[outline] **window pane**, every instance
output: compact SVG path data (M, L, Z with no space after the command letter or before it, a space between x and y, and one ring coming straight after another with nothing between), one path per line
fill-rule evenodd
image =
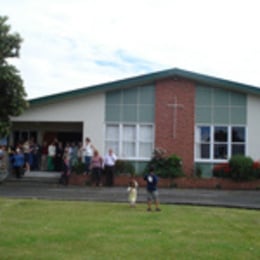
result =
M136 127L134 126L124 126L123 129L123 140L128 141L134 141L136 138Z
M139 88L139 103L142 104L149 104L154 105L154 86L143 86Z
M216 124L229 124L229 109L225 107L215 107L213 110L213 122Z
M139 134L140 140L145 141L153 141L153 130L152 126L148 126L149 125L145 126L140 126L140 132Z
M214 159L227 159L227 145L225 144L215 144L214 147Z
M209 159L210 157L210 144L196 144L196 158L199 159Z
M244 94L233 92L230 93L231 104L232 106L236 105L234 106L244 106L245 108L246 104L246 95Z
M109 140L118 140L119 138L119 126L117 125L107 125L106 130L106 139Z
M115 122L121 121L120 120L120 113L121 109L120 105L107 105L106 108L106 121Z
M154 106L152 105L146 105L140 104L138 108L138 122L152 122L150 123L154 122Z
M124 105L122 111L122 115L123 121L128 122L136 122L137 120L137 106L135 105Z
M131 89L127 89L123 90L123 103L126 104L137 104L137 97L138 89L136 88L129 88Z
M196 89L196 105L200 105L204 106L206 105L211 106L212 104L212 89L208 87L204 87L198 86Z
M245 128L243 127L232 127L232 142L245 142Z
M115 154L119 156L119 142L115 141L106 141L106 143L105 152L106 152L110 149L112 149L115 153Z
M227 142L228 138L227 140L227 127L215 127L214 130L215 130L214 135L214 141L219 142Z
M210 142L210 127L209 127L204 126L200 127L200 141L203 142Z
M112 92L107 92L106 95L106 104L120 104L121 102L121 91L110 91Z
M228 106L229 102L229 91L228 91L221 89L215 88L213 94L214 92L214 105L221 106Z
M237 145L239 144L236 144L232 145L232 155L245 155L245 145L241 144Z
M141 157L150 158L152 154L153 147L152 143L140 143L140 147L139 156Z
M129 142L124 142L123 145L123 157L135 157L135 143Z
M231 123L234 124L246 124L247 113L246 108L247 107L232 107L230 110L231 119Z
M205 159L211 158L210 157L210 145L208 144L201 144L200 147L201 147L201 151L200 158Z

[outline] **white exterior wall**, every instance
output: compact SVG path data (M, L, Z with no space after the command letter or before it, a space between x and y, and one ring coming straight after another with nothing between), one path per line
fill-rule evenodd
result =
M95 147L99 150L101 154L104 154L104 133L105 99L105 93L96 94L74 98L67 100L58 101L54 103L43 104L41 105L33 106L24 112L21 116L12 118L13 122L69 122L83 122L83 141L86 137L90 137Z
M259 136L260 132L260 114L259 116L260 110L260 98L257 96L248 95L248 101L247 99L248 107L247 113L248 135L248 156L255 160L259 160L260 158L260 140Z

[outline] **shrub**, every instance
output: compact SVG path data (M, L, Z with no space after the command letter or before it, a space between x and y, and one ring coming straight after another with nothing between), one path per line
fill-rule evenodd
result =
M202 169L200 165L197 165L195 169L195 175L199 178L201 178L203 173Z
M258 179L259 177L260 179L260 162L254 162L253 165L253 174L254 178Z
M235 180L249 180L254 178L253 164L253 160L249 157L241 155L233 155L229 161L229 165L231 170L231 177Z
M216 177L227 178L231 178L231 170L229 164L230 163L220 163L222 164L218 164L214 166L213 171L213 176Z
M135 173L135 169L132 163L128 161L118 160L117 159L115 166L115 173L116 175L123 174L130 174L132 177Z
M158 149L154 151L154 154L152 158L148 163L144 170L144 175L148 172L150 167L153 166L157 175L164 178L170 177L172 178L176 177L183 176L182 162L181 158L174 154L173 154L168 157L164 155L165 154Z
M227 163L223 163L215 165L213 169L213 176L216 177L227 178L231 178L235 180L251 180L260 178L260 162L253 162L253 160L249 157L248 157L241 155L234 155Z
M72 172L77 174L80 175L84 173L85 171L86 166L85 165L83 162L79 162L79 161L75 163L72 168Z

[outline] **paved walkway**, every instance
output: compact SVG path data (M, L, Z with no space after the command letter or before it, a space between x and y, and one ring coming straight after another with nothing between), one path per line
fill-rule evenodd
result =
M105 187L92 187L64 186L53 183L44 184L27 182L22 182L16 181L12 182L5 182L0 185L0 197L17 198L40 199L62 200L77 201L91 201L114 202L127 202L127 196L126 187L115 187L111 188ZM162 204L200 205L203 206L214 206L253 209L260 210L260 191L236 191L216 190L194 189L159 189L160 199ZM138 202L146 202L146 193L145 188L140 188L138 192Z

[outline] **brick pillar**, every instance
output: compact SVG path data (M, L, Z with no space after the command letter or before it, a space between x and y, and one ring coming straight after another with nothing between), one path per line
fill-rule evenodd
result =
M195 85L193 82L183 79L176 78L178 79L167 79L156 82L155 120L155 148L164 148L167 152L167 155L175 154L181 157L183 161L183 166L185 174L189 176L193 174L194 156L194 128L195 118L194 120L195 112ZM177 107L175 109L172 105L176 102ZM174 115L174 108L176 113Z

